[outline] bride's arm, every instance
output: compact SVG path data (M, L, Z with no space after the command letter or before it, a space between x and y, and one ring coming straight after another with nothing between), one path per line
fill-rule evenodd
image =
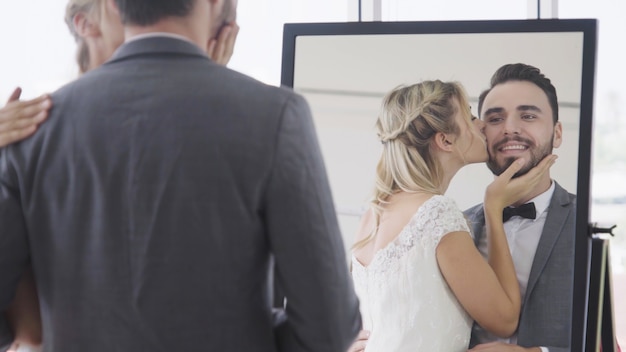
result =
M510 178L520 169L522 161L515 162L489 186L485 199L485 209L487 232L489 244L489 259L486 263L476 248L472 239L467 232L453 232L443 237L437 248L437 258L440 269L448 284L461 304L475 321L490 332L502 337L507 337L514 333L517 327L521 303L520 293L515 271L502 223L502 209L523 196L534 182L538 182L541 175L545 174L554 161L554 157L548 157L527 174L514 180Z
M520 305L519 290L516 280L512 286L510 279L500 283L499 276L507 277L515 279L515 271L511 269L513 264L506 269L495 270L485 261L476 248L470 235L466 232L454 232L446 235L441 239L437 248L437 260L443 276L453 292L463 307L476 322L489 331L501 337L507 337L514 333L517 327ZM508 296L517 289L517 295ZM507 283L510 287L504 288ZM498 270L500 275L496 274Z

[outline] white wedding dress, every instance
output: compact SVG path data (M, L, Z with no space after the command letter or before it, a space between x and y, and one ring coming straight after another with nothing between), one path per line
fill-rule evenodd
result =
M377 252L368 266L364 266L352 255L352 274L359 299L364 329L371 332L365 352L376 352L431 351L435 352L466 351L469 343L472 320L460 304L448 286L439 269L436 257L436 248L443 235L457 231L470 231L466 220L454 201L448 197L437 195L432 197L422 205L393 242Z

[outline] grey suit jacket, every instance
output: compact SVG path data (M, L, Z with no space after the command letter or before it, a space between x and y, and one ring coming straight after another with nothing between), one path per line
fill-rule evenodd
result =
M549 348L551 352L558 351L569 351L571 336L571 321L575 232L576 199L575 195L569 193L556 182L554 192L548 208L548 213L531 269L526 294L522 303L521 313L517 332L518 336L518 345L526 347L543 346ZM485 222L483 205L480 204L469 209L465 213L472 224L472 231L476 245L482 235ZM472 335L471 347L477 343ZM481 327L474 324L473 333Z
M289 341L288 351L345 351L361 327L357 300L351 282L331 195L309 108L303 98L289 90L268 86L211 62L199 48L183 40L159 37L131 41L120 48L109 62L52 94L53 106L48 120L32 138L1 151L0 170L0 346L12 340L3 316L26 264L31 260L40 298L46 351L80 352L179 351L277 351L273 325L271 281L272 262L289 301L286 323L281 324L280 342Z

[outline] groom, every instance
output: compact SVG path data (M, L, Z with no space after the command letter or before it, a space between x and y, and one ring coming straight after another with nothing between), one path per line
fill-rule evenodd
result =
M212 62L205 54L206 44L225 22L234 20L236 0L114 0L106 0L111 8L118 8L125 25L126 41L110 61L53 94L53 106L47 121L31 139L0 149L0 352L13 340L4 315L26 266L32 263L41 309L44 349L50 351L279 351L315 351L344 352L360 328L359 306L349 276L333 203L309 109L304 99L289 90L268 86ZM270 275L274 270L288 300L287 319L275 330Z
M544 178L525 200L513 205L514 209L506 212L513 213L522 209L530 210L522 214L504 217L504 226L514 262L522 296L522 308L517 332L508 339L499 339L475 324L473 329L471 346L481 351L519 351L521 346L527 351L569 351L571 332L573 269L575 230L576 196L567 192L547 174ZM562 143L562 126L558 119L558 104L556 90L550 81L537 68L523 64L509 64L499 68L491 78L491 88L481 94L479 101L479 113L485 122L485 132L489 157L488 166L495 175L500 175L515 159L523 157L530 162L518 174L524 174ZM483 206L479 204L465 212L473 225L472 231L477 246L483 255L487 255L487 240L485 234Z

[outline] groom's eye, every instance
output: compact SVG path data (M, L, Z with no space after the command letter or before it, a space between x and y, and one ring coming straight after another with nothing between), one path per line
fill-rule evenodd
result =
M487 116L485 119L486 122L492 124L494 124L502 121L503 119L502 117L495 115L497 116Z

